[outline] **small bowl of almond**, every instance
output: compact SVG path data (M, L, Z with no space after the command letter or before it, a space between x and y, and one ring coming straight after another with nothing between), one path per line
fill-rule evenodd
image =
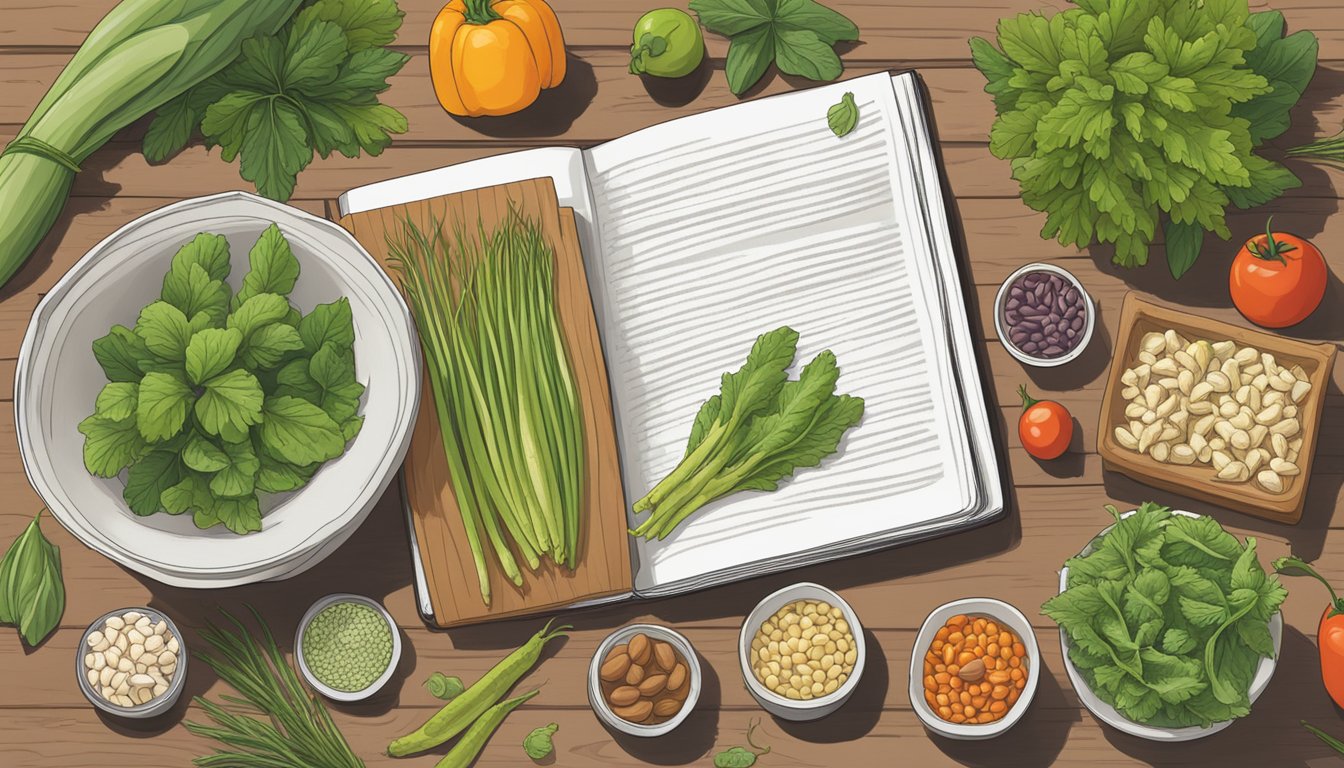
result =
M157 716L173 707L183 691L188 661L177 626L165 615L151 608L121 608L108 613L93 622L85 632L77 651L77 675L83 695L98 709L124 718L141 719Z
M702 684L702 672L695 650L684 636L668 628L646 624L637 624L621 628L607 637L598 648L590 664L588 689L590 702L599 719L607 726L623 733L643 737L653 737L666 734L683 722L697 703Z

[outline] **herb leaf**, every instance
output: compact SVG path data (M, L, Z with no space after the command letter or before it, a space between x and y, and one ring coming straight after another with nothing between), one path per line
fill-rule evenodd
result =
M523 748L528 757L534 760L542 760L554 752L553 736L558 730L559 726L555 722L548 725L537 728L530 732L524 739Z
M139 362L151 356L143 340L131 330L121 325L112 326L108 335L93 341L94 355L109 380L115 382L138 382L143 375Z
M812 0L692 0L690 6L706 29L731 39L725 70L731 90L739 96L756 84L773 61L783 73L802 76L814 80L835 80L843 71L843 65L833 49L834 43L858 39L859 30L847 17Z
M175 435L182 429L193 399L191 389L179 379L169 373L153 372L145 375L139 386L137 409L137 424L144 439L150 442L161 442Z
M115 477L123 469L139 459L148 448L148 444L141 435L134 419L116 420L95 413L82 421L77 427L85 437L83 455L85 467L94 476L106 478Z
M261 386L256 377L244 370L234 370L205 382L203 392L195 405L195 414L201 426L209 435L225 435L227 431L243 431L260 421L264 396Z
M193 335L186 349L185 369L191 383L199 385L223 372L233 363L242 340L242 333L236 329L220 329L213 328L203 330Z
M275 294L283 297L289 295L297 281L300 271L298 261L293 255L291 247L277 226L273 224L265 230L249 253L250 270L244 277L242 286L233 300L232 308L236 310L245 302L260 294Z
M65 597L59 549L50 543L42 534L40 528L41 510L10 546L0 564L0 623L15 624L28 646L35 646L56 628L64 611Z
M277 458L298 466L325 461L339 455L344 449L345 441L337 424L317 406L298 398L284 396L267 399L264 408L264 418L259 433L265 450Z
M159 449L152 451L131 466L123 496L131 510L138 515L146 517L161 510L161 496L166 489L178 483L181 478L181 467L177 453L173 450Z
M838 103L829 108L827 114L827 120L830 130L838 137L842 137L850 133L858 123L859 111L852 92L846 92Z

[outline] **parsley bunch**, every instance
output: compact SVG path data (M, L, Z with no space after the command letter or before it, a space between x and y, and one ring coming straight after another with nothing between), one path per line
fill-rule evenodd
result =
M1068 560L1067 590L1043 604L1043 612L1058 623L1070 639L1069 657L1092 691L1131 721L1169 728L1203 726L1244 716L1250 712L1249 689L1261 658L1275 655L1268 623L1287 595L1276 576L1265 572L1256 557L1256 539L1248 538L1244 547L1212 518L1175 515L1166 507L1146 502L1131 516L1121 519L1113 507L1107 508L1117 519L1113 528L1093 544L1091 553Z
M123 498L136 515L193 513L195 525L204 529L220 524L239 534L261 530L258 492L285 492L302 488L325 461L340 456L364 423L357 412L364 387L355 378L353 319L345 297L302 315L287 299L299 276L299 265L279 228L272 224L250 251L250 269L236 295L226 281L231 271L228 241L223 236L202 233L178 251L164 280L161 298L142 309L133 329L118 325L93 344L93 352L109 380L96 398L95 411L77 427L85 435L84 462L90 474L110 479L129 467Z
M352 159L364 152L376 156L392 143L390 134L405 133L408 121L399 111L378 102L378 96L389 87L387 81L410 59L405 54L384 48L395 39L403 17L394 0L311 0L275 34L255 36L243 43L240 56L228 67L160 108L144 138L144 152L149 162L160 162L185 147L198 128L208 147L219 146L226 163L241 156L240 173L266 197L284 202L293 194L297 174L309 165L315 152L326 159L334 150Z
M999 21L997 48L979 37L970 41L975 65L985 76L998 113L990 134L990 150L998 157L1010 160L1025 203L1048 216L1041 236L1083 248L1094 242L1115 243L1114 262L1127 268L1145 264L1160 224L1164 226L1167 260L1172 274L1179 279L1197 259L1206 231L1228 239L1225 207L1251 208L1271 201L1301 182L1290 170L1251 151L1288 128L1289 114L1315 71L1318 43L1308 30L1284 37L1284 18L1278 11L1249 13L1247 0L1074 0L1079 7L1049 17L1027 13Z

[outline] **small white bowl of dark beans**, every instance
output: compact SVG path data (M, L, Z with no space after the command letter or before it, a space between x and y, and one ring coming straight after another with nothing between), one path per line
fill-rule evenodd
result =
M1019 268L1004 281L996 296L994 321L997 333L1009 353L1023 363L1038 367L1053 367L1062 365L1078 357L1090 341L1094 332L1096 317L1095 305L1081 283L1068 271L1048 263L1032 263Z

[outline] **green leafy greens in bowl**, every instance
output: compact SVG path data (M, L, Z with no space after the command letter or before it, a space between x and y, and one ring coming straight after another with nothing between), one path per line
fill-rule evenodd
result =
M1262 657L1273 658L1274 644L1268 625L1287 594L1275 575L1266 573L1257 559L1255 538L1248 538L1244 546L1210 517L1174 515L1168 507L1147 503L1125 518L1109 507L1117 522L1081 555L1067 561L1067 589L1045 603L1042 611L1058 623L1071 642L1067 656L1094 694L1131 721L1164 728L1202 727L1244 716L1250 712L1250 687Z
M1319 42L1309 30L1284 37L1284 17L1277 11L1250 13L1247 0L1073 0L1079 6L1048 18L1038 13L1003 18L998 25L998 48L980 37L970 40L974 63L986 78L998 115L989 134L992 154L1010 161L1025 204L1048 215L1042 236L1083 248L1095 242L1115 244L1114 262L1127 268L1146 264L1159 224L1163 224L1168 266L1179 279L1195 263L1207 231L1229 239L1225 207L1251 208L1269 202L1301 182L1290 170L1251 150L1288 129L1290 108L1298 101L1315 70Z
M250 268L236 294L226 282L231 270L229 244L223 235L202 233L175 253L159 299L142 309L133 328L117 325L93 344L93 352L109 381L97 396L94 413L79 424L86 470L97 477L112 478L129 467L123 498L136 515L191 513L198 528L222 525L239 534L261 530L260 493L295 491L305 485L325 461L341 456L364 422L357 413L364 388L355 378L353 319L348 301L342 298L304 315L287 300L300 274L299 264L280 229L272 224L249 251Z

